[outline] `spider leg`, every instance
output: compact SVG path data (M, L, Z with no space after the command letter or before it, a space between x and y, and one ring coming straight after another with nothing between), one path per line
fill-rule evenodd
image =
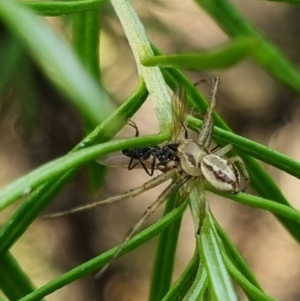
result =
M230 144L227 145L221 148L215 149L217 150L212 150L211 152L216 155L219 156L223 156L229 152L232 148L232 145Z
M222 148L223 147L219 144L217 145L210 150L211 153L214 153L218 150Z
M206 148L209 148L211 142L212 136L213 126L214 128L213 111L215 106L217 89L219 84L219 78L217 77L214 81L214 83L210 100L209 106L207 110L201 127L200 130L198 138L198 144Z
M198 236L200 234L203 223L205 217L206 211L206 206L208 206L208 203L205 196L205 190L204 188L205 180L203 176L202 175L199 179L200 182L199 194L200 203L199 208L200 206L199 213L199 223L197 231Z
M111 260L115 259L120 253L128 242L140 228L150 215L154 213L159 206L164 203L167 198L173 193L176 192L179 187L181 187L182 183L183 183L184 179L183 177L178 177L160 194L156 201L149 206L146 210L142 216L134 226L129 232L114 254ZM95 276L96 279L100 277L106 270L110 264L110 262L105 265L104 266Z
M187 126L186 122L187 124L187 119L183 120L185 121L180 120L180 123L182 127L181 131L183 132L184 139L188 139L188 133Z
M193 186L193 180L195 179L190 176L186 176L183 181L181 186L182 186L186 184L185 189L183 191L182 195L180 196L180 200L179 204L180 203L184 201L188 198L191 192L191 190Z
M239 166L244 178L244 186L242 190L243 192L248 188L250 181L250 177L245 165L245 164L241 157L237 156L235 156L228 159L232 162L230 163L237 163L238 165Z
M174 176L178 173L178 170L174 168L174 169L170 170L165 173L161 174L138 187L130 190L129 191L116 196L111 197L103 200L97 201L94 202L86 205L76 207L72 209L44 216L43 218L54 218L71 214L82 211L91 209L101 205L108 204L123 200L123 199L132 198L141 194L144 192L149 190L165 182Z
M183 133L184 131L184 139L188 139L188 132L187 128L185 124L181 122Z
M209 80L207 78L203 78L194 83L193 84L195 87L199 85L201 83L205 83Z

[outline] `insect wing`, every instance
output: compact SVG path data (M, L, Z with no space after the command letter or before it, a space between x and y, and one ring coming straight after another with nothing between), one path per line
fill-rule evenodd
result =
M119 153L114 153L107 156L102 156L97 159L96 162L102 165L108 166L111 167L117 167L128 168L131 158L123 155ZM151 158L148 160L143 160L144 165L148 168L151 168ZM134 167L137 168L142 168L144 167L140 164L138 164ZM137 160L133 159L133 163L137 162ZM156 167L153 168L156 169Z
M187 135L187 127L186 129L187 121L187 100L186 91L183 86L179 86L177 90L178 91L175 91L172 97L171 102L173 124L171 141L179 142L185 139Z

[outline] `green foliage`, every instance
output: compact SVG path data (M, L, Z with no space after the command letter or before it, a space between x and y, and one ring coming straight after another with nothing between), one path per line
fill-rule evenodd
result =
M73 1L37 1L22 3L11 0L0 0L0 18L10 32L2 54L6 56L5 64L0 73L0 91L2 91L14 73L23 51L27 51L53 85L79 113L86 129L94 128L71 152L32 171L0 190L0 210L4 209L22 198L22 203L0 228L0 287L8 299L27 301L38 300L88 274L93 273L111 260L116 247L77 267L39 288L34 288L29 278L9 251L37 217L73 178L81 168L100 156L122 149L150 145L157 145L169 139L171 119L169 86L174 91L179 84L185 87L190 106L203 111L207 108L206 100L177 68L199 70L209 70L227 68L246 58L251 58L275 79L295 92L300 92L300 74L280 51L239 14L233 5L225 0L196 0L230 37L230 42L224 47L205 52L164 55L148 40L141 22L129 2L122 0L112 0L111 4L116 12L129 42L136 61L140 81L138 86L129 98L113 113L108 107L108 100L101 83L101 73L98 67L99 34L104 1L87 0ZM181 218L188 201L177 206L175 198L168 200L164 217L148 228L135 236L122 251L121 255L129 252L154 236L160 234L153 274L149 300L221 300L238 300L231 278L241 287L249 300L274 300L264 293L247 265L206 205L203 222L199 218L203 212L196 187L190 197L189 203L195 220L196 232L196 249L192 260L175 284L171 286L174 261ZM300 243L300 212L292 208L273 180L255 160L259 159L300 179L300 164L290 158L258 143L233 134L219 115L215 114L214 139L221 144L232 144L236 153L243 158L251 177L251 185L259 196L242 193L229 195L215 191L215 193L242 203L274 213L295 240ZM160 127L160 135L109 141L141 106L150 92ZM67 46L34 12L39 15L48 16L68 15L72 22L72 47ZM92 168L90 174L91 186L95 189L102 181ZM196 132L200 127L201 121L191 117L188 126ZM173 69L148 68L144 66L172 67Z
M216 50L214 49L210 51L198 53L191 53L179 54L150 57L142 60L142 63L146 66L156 66L165 67L180 68L192 70L199 70L203 71L205 70L222 69L227 68L235 64L244 59L250 57L251 53L257 51L259 44L259 40L249 38L247 39L238 39L233 41L228 45Z

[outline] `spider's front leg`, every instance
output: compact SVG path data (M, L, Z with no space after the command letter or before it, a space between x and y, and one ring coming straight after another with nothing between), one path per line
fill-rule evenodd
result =
M212 134L214 126L213 112L216 104L216 97L217 91L219 84L219 79L218 77L214 79L214 83L210 100L209 106L205 114L199 133L198 140L198 144L203 147L207 149L208 149L211 143L212 138Z

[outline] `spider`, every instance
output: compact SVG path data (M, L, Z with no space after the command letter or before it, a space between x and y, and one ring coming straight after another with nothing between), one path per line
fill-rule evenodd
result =
M104 200L81 206L65 211L49 215L46 217L51 218L65 215L93 208L100 205L111 203L131 197L137 196L171 179L171 182L158 197L155 202L148 207L142 216L129 232L114 254L112 260L118 256L124 247L150 215L170 196L185 184L184 199L189 195L193 187L194 183L198 180L202 183L206 180L211 186L221 191L231 193L237 193L241 190L240 175L238 169L235 164L239 164L245 182L242 191L247 189L249 182L249 175L241 158L237 156L228 159L224 157L232 148L231 144L223 147L209 150L212 139L212 133L214 125L213 114L216 101L216 95L219 83L219 78L215 78L210 100L209 107L206 112L199 133L197 141L187 138L187 132L186 128L187 120L186 106L185 99L177 95L172 98L173 127L172 134L172 143L176 148L176 154L175 159L164 162L157 162L152 166L164 172L153 178L141 186L119 195L108 198ZM110 263L108 263L96 274L96 278L100 277L108 267ZM137 155L138 163L145 163L145 157ZM202 190L199 193L200 202L204 198Z
M186 118L186 97L184 89L178 89L177 93L173 94L171 102L172 105L171 110L173 119L172 128L171 142L169 142L163 146L151 146L128 149L124 149L121 151L124 156L116 155L111 155L107 157L102 157L97 160L98 163L109 166L121 166L125 167L129 170L142 167L149 176L153 176L155 170L157 169L163 172L167 171L171 167L173 167L173 163L179 160L177 153L177 149L179 145L178 141L181 141L183 136L186 140L188 137L188 132L186 126L187 119ZM126 124L136 129L135 137L139 137L139 131L137 125L131 119ZM127 159L123 156L130 158L128 163Z

